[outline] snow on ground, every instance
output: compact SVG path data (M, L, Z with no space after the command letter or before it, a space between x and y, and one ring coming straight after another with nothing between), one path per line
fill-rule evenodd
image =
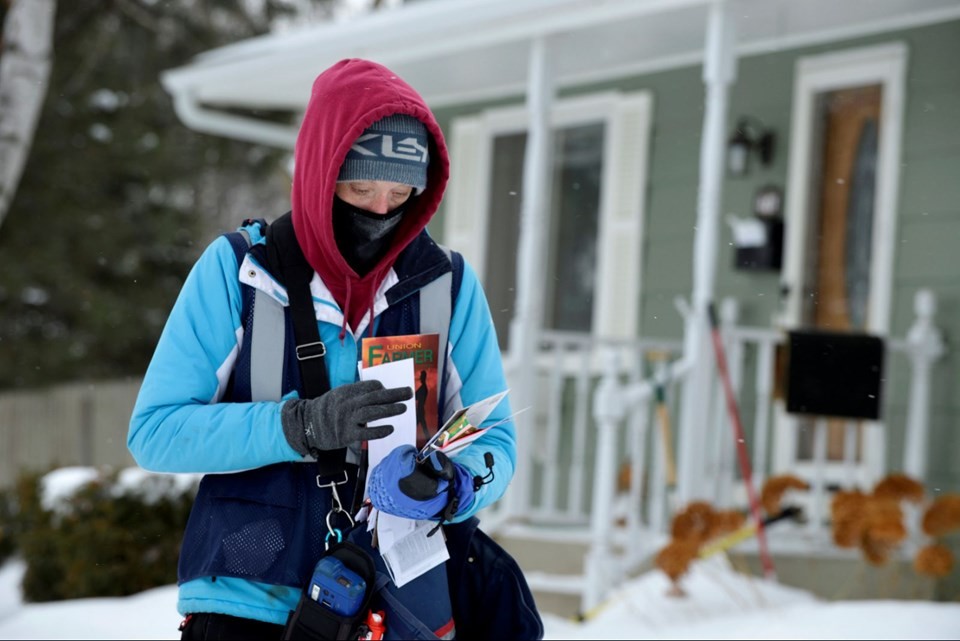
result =
M168 586L146 591L129 597L95 598L33 604L22 604L19 585L25 566L21 561L9 561L0 570L0 639L179 639L177 627L181 618L176 611L176 586Z
M939 603L923 601L822 601L807 592L736 572L722 556L714 556L695 565L683 582L686 598L667 597L668 580L656 570L631 581L611 597L590 620L580 623L545 614L546 639L960 639L960 603ZM179 639L175 586L162 587L124 598L97 598L39 604L23 604L18 586L25 566L16 559L0 567L0 639Z
M737 572L723 554L696 562L682 581L686 597L668 597L669 581L660 571L651 571L629 582L611 596L587 621L581 623L544 613L545 639L960 639L960 602L942 603L923 601L824 601L811 593ZM22 561L14 559L0 567L0 639L178 639L181 616L176 612L177 587L165 586L122 598L97 598L34 604L23 604L19 586L25 567ZM148 501L170 492L179 493L197 481L197 475L154 475L135 469L122 470L114 489L118 492L139 492ZM51 510L66 510L76 489L99 474L90 468L61 468L44 477L42 503Z

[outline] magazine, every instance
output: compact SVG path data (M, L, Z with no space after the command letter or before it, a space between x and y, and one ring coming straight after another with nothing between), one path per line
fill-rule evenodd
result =
M416 416L417 447L421 448L438 432L438 406L439 384L438 378L439 334L407 335L363 338L361 342L361 367L365 369L386 363L407 359L412 359L414 371L414 393Z

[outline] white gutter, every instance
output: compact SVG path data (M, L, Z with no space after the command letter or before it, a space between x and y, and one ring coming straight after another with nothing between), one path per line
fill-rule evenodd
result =
M246 117L202 107L188 91L174 91L164 82L168 90L173 94L175 111L183 123L191 129L201 132L225 136L229 138L267 145L273 147L292 150L297 136L298 126L273 123L252 117Z

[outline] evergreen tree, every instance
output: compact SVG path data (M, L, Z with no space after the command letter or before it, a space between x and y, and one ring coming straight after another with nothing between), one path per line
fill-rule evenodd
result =
M142 375L168 313L194 259L227 219L237 222L247 216L276 217L287 198L288 181L282 170L281 154L265 148L192 132L176 119L170 97L158 83L161 71L182 65L199 52L266 31L272 21L292 11L290 3L279 0L84 0L58 3L50 85L31 152L19 186L0 233L0 388L41 386L58 382ZM246 194L246 202L238 202L237 194Z

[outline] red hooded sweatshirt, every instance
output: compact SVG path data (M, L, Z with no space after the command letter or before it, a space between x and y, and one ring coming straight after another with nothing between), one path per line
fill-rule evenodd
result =
M449 177L449 157L441 129L420 94L385 66L363 59L344 59L316 77L295 145L295 163L291 196L293 225L297 239L308 262L319 275L341 308L351 328L356 328L366 312L371 314L375 293L401 251L423 230L438 208ZM334 236L332 218L333 196L340 167L354 141L372 123L391 114L409 114L424 123L429 134L429 159L426 188L408 207L386 253L367 275L361 278L348 264L339 251Z

